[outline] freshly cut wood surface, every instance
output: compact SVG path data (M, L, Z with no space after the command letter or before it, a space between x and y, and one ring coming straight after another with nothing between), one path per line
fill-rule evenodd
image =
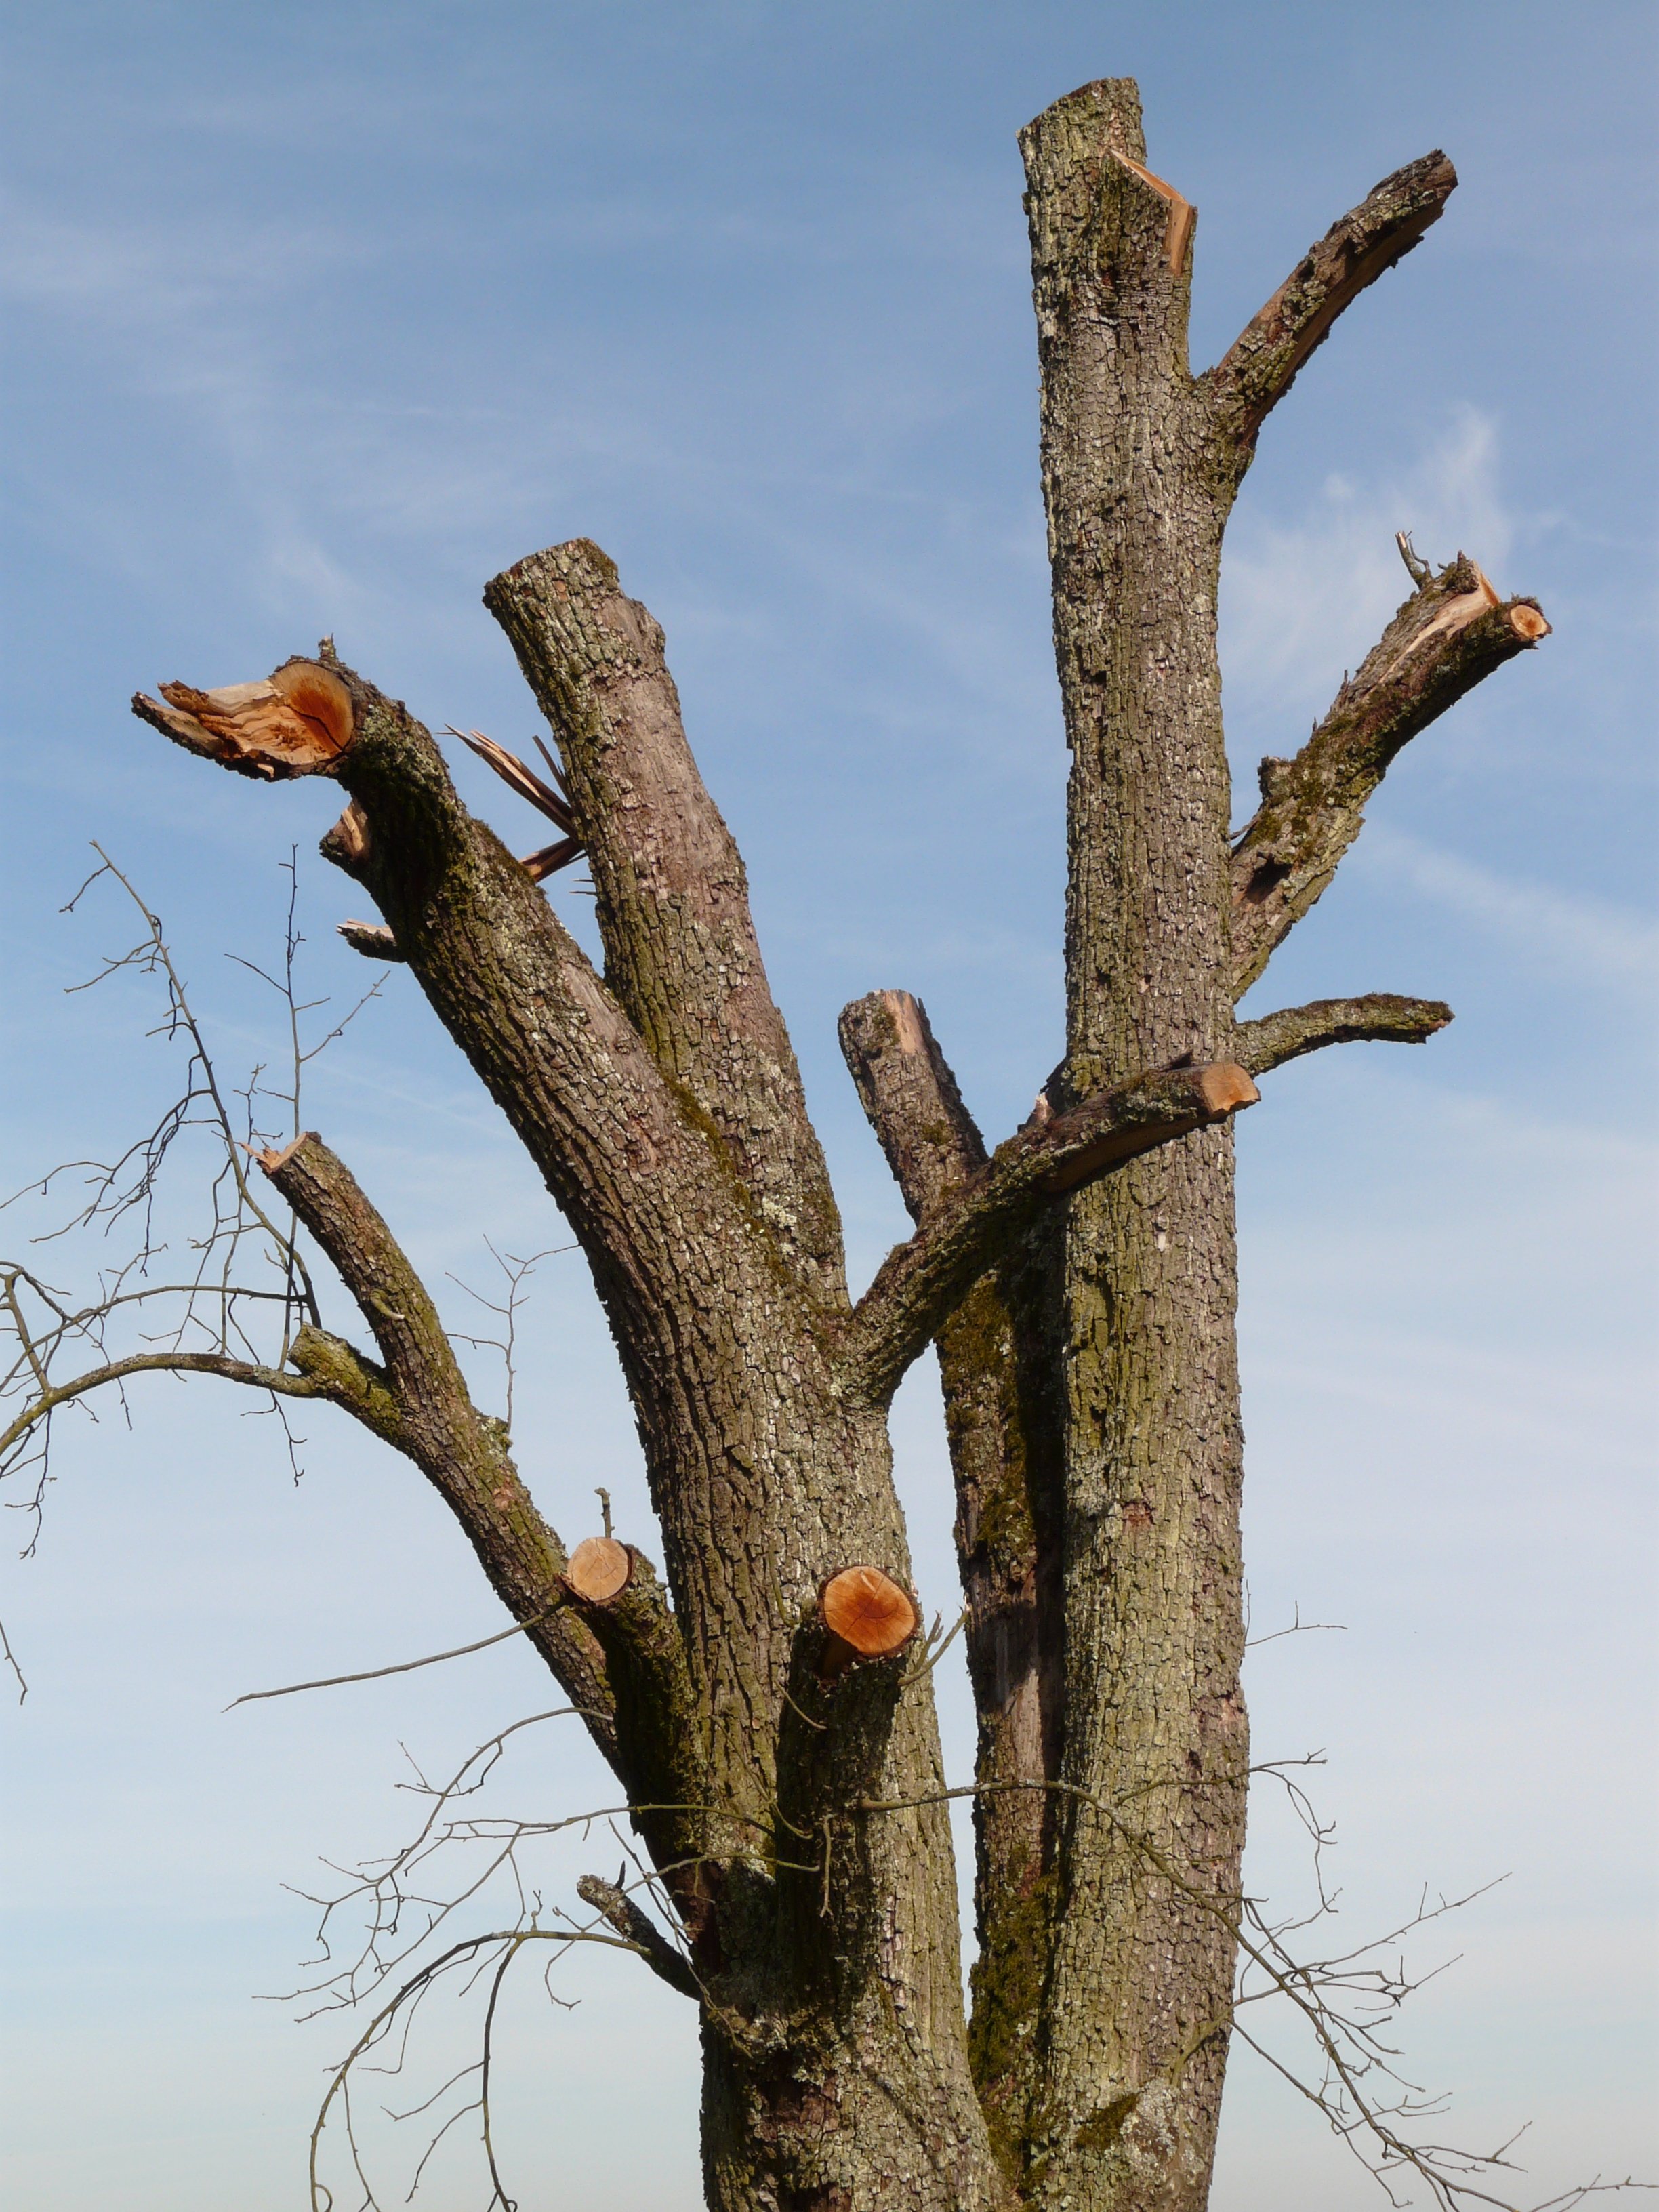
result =
M900 1650L915 1633L919 1620L916 1607L906 1589L880 1570L866 1565L846 1568L826 1583L819 1598L819 1613L824 1626L863 1657L889 1656Z
M617 1595L631 1578L633 1561L629 1547L607 1536L585 1539L572 1553L565 1571L565 1580L578 1596L592 1602L603 1603Z
M1246 1069L1233 1062L1220 1062L1204 1066L1200 1074L1200 1091L1204 1104L1212 1113L1223 1114L1259 1102L1260 1093Z

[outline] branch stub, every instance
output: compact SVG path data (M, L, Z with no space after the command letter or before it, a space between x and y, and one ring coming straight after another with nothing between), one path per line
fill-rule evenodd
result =
M860 1658L892 1657L916 1634L921 1613L907 1589L881 1570L870 1565L854 1565L842 1571L824 1583L818 1597L819 1619L830 1637Z
M631 1548L609 1537L589 1537L576 1547L567 1564L563 1579L577 1598L593 1604L605 1604L620 1594L632 1578L634 1562Z

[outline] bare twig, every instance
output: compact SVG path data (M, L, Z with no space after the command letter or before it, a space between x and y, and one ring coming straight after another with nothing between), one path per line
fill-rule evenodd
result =
M526 1632L549 1618L553 1607L545 1612L471 1644L411 1661L330 1678L324 1678L239 1696L223 1709L227 1712L246 1703L270 1699L326 1687L345 1686L416 1670L471 1654Z

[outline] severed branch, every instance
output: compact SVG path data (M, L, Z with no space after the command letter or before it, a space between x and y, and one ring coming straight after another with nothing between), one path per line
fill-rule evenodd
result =
M1413 247L1440 215L1457 181L1453 164L1437 150L1412 162L1376 185L1362 204L1340 219L1310 251L1206 377L1218 428L1247 464L1261 423L1348 304Z
M1384 994L1374 994L1352 999L1316 1001L1238 1024L1232 1042L1236 1059L1253 1076L1259 1076L1302 1054L1334 1044L1357 1041L1379 1041L1421 1045L1452 1021L1452 1010L1445 1003Z
M1148 1150L1229 1116L1260 1097L1246 1070L1230 1062L1165 1070L1094 1096L1060 1116L1028 1126L999 1148L986 1166L927 1216L909 1242L892 1250L855 1310L841 1340L843 1368L854 1386L883 1403L951 1310L1051 1196L1073 1188Z
M337 933L353 950L366 957L398 963L405 962L405 956L399 947L391 929L385 925L349 919L337 926Z
M701 1722L680 1629L654 1570L636 1548L605 1536L587 1539L573 1552L562 1577L568 1603L604 1651L619 1734L631 1762L634 1822L660 1869L695 1954L710 1969L718 1963L713 1896L705 1857L708 1840L703 1813L711 1787Z
M1237 996L1261 975L1276 945L1320 897L1363 824L1363 807L1403 746L1496 669L1549 634L1550 626L1531 599L1503 599L1474 562L1461 554L1404 602L1355 676L1345 681L1334 704L1293 760L1264 759L1260 772L1261 803L1235 842L1231 865L1231 935Z
M879 991L846 1006L840 1018L838 1033L842 1053L866 1113L913 1219L916 1221L986 1164L988 1155L980 1131L962 1100L957 1084L933 1035L924 1006L908 992Z
M204 690L178 682L159 685L165 705L137 693L131 702L134 713L177 743L238 773L269 781L328 771L353 743L356 732L356 710L349 689L325 663L295 657L261 681Z

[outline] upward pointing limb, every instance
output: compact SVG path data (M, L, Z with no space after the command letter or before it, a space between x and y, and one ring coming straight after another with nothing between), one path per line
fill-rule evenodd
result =
M1247 465L1261 422L1288 391L1300 369L1351 302L1417 245L1429 227L1438 219L1458 180L1451 161L1438 150L1406 166L1376 185L1360 204L1341 218L1308 252L1206 377L1218 427Z
M1266 759L1261 768L1261 803L1235 842L1231 860L1231 936L1235 995L1241 995L1263 971L1275 947L1322 895L1364 823L1363 808L1402 747L1486 677L1549 633L1550 625L1531 599L1504 599L1474 562L1461 554L1437 574L1426 574L1293 760Z
M580 539L529 556L489 581L484 593L557 740L568 782L569 821L589 858L608 981L666 1079L688 1091L758 1201L786 1253L812 1288L840 1304L845 1297L838 1216L786 1026L770 993L749 904L745 870L734 838L705 785L686 738L662 630L646 607L623 594L615 565L598 546Z

